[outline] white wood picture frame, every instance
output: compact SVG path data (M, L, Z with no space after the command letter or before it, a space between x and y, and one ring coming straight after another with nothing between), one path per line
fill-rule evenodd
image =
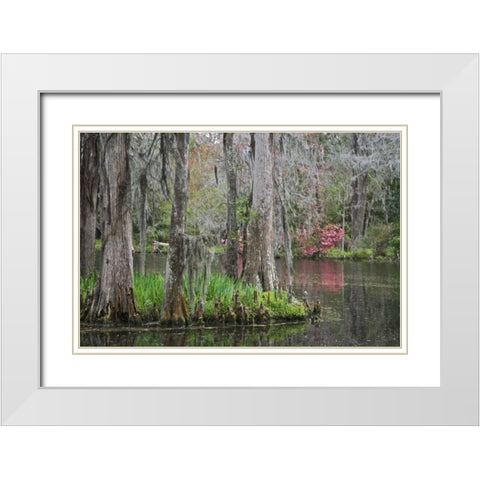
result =
M232 55L60 55L2 55L2 62L2 369L2 423L6 425L478 425L478 54L337 55L242 54ZM327 388L50 388L41 386L41 202L41 94L54 92L97 93L226 93L440 93L441 97L441 320L441 386L433 388L389 388L383 387Z

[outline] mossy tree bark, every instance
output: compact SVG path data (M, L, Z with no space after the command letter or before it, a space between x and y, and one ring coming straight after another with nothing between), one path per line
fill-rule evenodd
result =
M139 178L139 194L137 216L139 235L139 264L138 268L141 275L145 275L146 253L146 213L147 191L148 184L146 171L143 171Z
M277 288L278 282L273 252L273 161L272 148L273 134L263 133L254 133L254 140L253 188L252 209L252 217L249 229L248 247L244 272L244 278L247 282L259 285L267 292Z
M183 324L188 318L188 310L183 287L183 275L185 267L185 229L188 194L188 156L189 134L184 132L175 134L177 149L177 153L175 161L175 180L170 227L169 246L165 278L163 305L161 315L162 321L170 323Z
M161 134L155 133L149 148L145 154L139 154L142 164L142 168L138 177L138 186L139 190L138 194L137 215L137 219L139 234L139 271L143 276L145 273L145 262L146 242L147 236L146 232L147 226L147 193L149 185L148 181L154 162L154 152L155 146Z
M128 135L123 133L113 133L107 137L104 156L101 167L102 186L103 190L102 201L104 228L102 239L102 262L100 274L90 310L90 317L116 321L127 321L137 313L137 309L133 287L133 252L130 189L130 172L128 154Z
M223 153L225 165L227 181L227 214L226 233L227 241L226 264L226 272L232 279L238 279L238 251L239 247L238 236L237 213L237 177L236 166L233 151L233 133L223 133Z
M274 170L276 171L277 177L273 174L274 183L276 190L277 198L280 209L280 215L283 232L285 260L287 269L287 290L292 293L293 285L293 257L291 243L291 237L289 221L287 210L287 192L285 187L284 172L288 172L286 156L286 151L284 138L284 134L276 134L278 142L278 155L274 155Z
M99 184L99 158L98 133L81 133L80 173L80 272L83 277L89 276L95 267L95 237L97 218L97 200Z
M357 243L364 233L364 232L367 192L368 171L363 163L358 161L352 166L351 189L351 200L350 204L351 210L351 229L352 239L354 243ZM359 144L360 137L358 136L362 134L353 133L351 140L351 149L355 159L359 158L361 154L361 150Z

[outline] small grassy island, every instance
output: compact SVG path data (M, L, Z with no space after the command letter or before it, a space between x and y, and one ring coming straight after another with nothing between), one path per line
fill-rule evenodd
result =
M164 295L164 277L158 274L134 275L134 291L138 312L121 323L132 325L165 326L234 324L239 325L264 324L293 321L298 322L320 313L320 304L310 306L306 300L299 300L284 290L278 290L263 293L259 287L234 280L222 273L214 273L209 277L206 289L198 279L189 284L188 279L184 279L185 311L184 321L162 321L161 314ZM111 318L105 317L105 323L98 318L91 318L88 311L89 299L93 297L98 274L94 271L89 278L81 278L81 321L85 324L103 323L112 325Z

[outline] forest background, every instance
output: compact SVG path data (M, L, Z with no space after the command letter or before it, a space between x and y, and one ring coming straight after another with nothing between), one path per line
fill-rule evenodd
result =
M91 276L90 289L98 278L95 291L83 292L82 318L129 318L137 313L133 286L131 252L139 253L139 273L145 275L145 252L169 252L161 318L185 321L189 314L184 297L182 278L187 275L190 294L190 315L199 298L193 299L193 277L198 277L201 269L208 271L214 254L223 256L224 273L234 280L240 279L265 291L280 289L291 292L293 275L292 258L302 256L398 261L400 253L400 132L357 132L323 133L319 132L235 133L208 132L190 133L83 133L80 138L80 267L83 278ZM273 258L285 257L288 275L284 283L280 286ZM102 259L98 274L95 263L95 250L102 248ZM204 273L205 291L209 276Z

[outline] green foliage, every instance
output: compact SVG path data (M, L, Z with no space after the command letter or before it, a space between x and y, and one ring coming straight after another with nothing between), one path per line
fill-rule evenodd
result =
M226 216L226 206L224 197L215 184L208 188L204 187L195 189L191 188L190 191L187 210L187 222L186 226L188 234L196 235L201 234L208 234L213 232L217 232L224 223L224 219Z
M350 251L343 251L339 248L332 248L326 255L327 258L342 259L347 259L352 257L352 252Z
M227 245L222 243L214 246L213 245L213 250L215 254L221 254L225 253L227 249Z
M350 258L358 260L370 259L374 257L374 250L370 248L365 248L361 249L357 249L350 252L351 255Z
M163 200L155 203L154 211L155 213L155 220L147 216L146 239L146 252L152 252L152 242L157 241L168 243L169 239L170 221L172 205L170 201ZM139 235L137 229L135 229L135 236ZM133 218L136 218L135 214Z
M328 252L327 258L342 259L364 260L373 258L375 253L373 249L369 248L359 248L352 250L342 252L340 249L336 248Z
M160 310L163 303L164 291L164 277L156 274L143 275L135 274L134 277L134 289L137 306L140 312L148 312L156 307Z
M394 237L391 242L392 245L387 247L383 256L376 255L373 249L365 248L367 249L357 249L343 252L337 248L330 250L326 256L327 258L338 259L367 260L375 259L379 261L386 260L392 260L398 258L399 254L400 237Z
M400 253L400 236L398 235L399 236L394 236L390 241L388 246L385 251L385 256L389 257L390 258L395 258L399 257Z
M389 222L400 222L400 176L394 176L391 180L389 187L387 190L386 201L386 208Z
M360 250L372 250L375 257L386 257L392 259L397 258L400 253L400 223L393 223L391 224L379 224L370 226L365 236L359 243ZM360 258L363 256L360 252Z
M154 225L148 226L146 230L147 247L149 246L151 249L153 241L158 241L167 243L169 239L169 224L165 225L162 221Z
M385 255L385 251L389 244L392 237L392 229L391 225L387 224L377 224L369 227L364 237L359 243L359 247L363 248L372 249L376 255Z
M236 281L221 273L213 273L210 277L204 302L204 317L213 317L215 310L215 303L219 302L218 315L226 315L229 308L234 309L235 305L235 293L239 291L239 302L247 308L250 316L258 316L261 304L264 311L268 310L270 318L304 318L308 313L303 303L296 300L289 302L287 292L283 291L271 292L261 292L260 288L250 284L246 284L240 281ZM156 274L142 275L134 274L134 288L136 301L140 316L157 318L163 305L164 287L164 277ZM82 299L85 300L86 296L93 293L98 274L94 272L89 278L81 279L81 291ZM201 294L202 286L200 280L194 280L195 309ZM189 305L188 282L184 277L184 291L187 302Z
M398 259L400 254L400 223L393 223L391 224L379 224L372 226L368 229L367 234L350 250L343 251L337 247L332 249L325 255L327 258L340 259L347 259L362 260L374 258L378 260L391 260ZM345 245L349 245L348 238Z
M322 200L323 213L324 217L322 223L329 224L327 223L342 224L342 215L344 212L344 201L350 195L347 193L349 186L349 177L346 181L341 175L337 174L335 177L335 183L322 186L319 190Z
M80 288L81 300L84 302L87 296L92 296L93 294L96 283L98 277L98 273L94 269L89 277L80 277Z
M237 285L235 281L227 276L219 273L215 273L211 275L207 289L207 301L217 298L226 306L232 306L232 297L236 291Z
M248 195L243 195L238 198L236 203L237 209L237 221L238 225L247 225L258 217L258 212L252 211L251 199ZM242 244L242 238L239 238L239 240Z
M283 318L284 317L292 318L297 317L303 317L308 314L305 305L298 301L288 302L288 294L284 291L275 292L262 292L262 302L266 308L268 308L274 318L277 317Z
M205 300L205 315L213 315L215 306L215 300L219 299L221 303L220 314L225 314L229 307L234 308L234 295L237 290L239 293L239 302L247 307L249 314L255 316L259 314L260 302L264 310L268 309L271 318L283 318L304 317L307 313L304 304L297 301L293 302L288 302L288 295L286 291L270 292L261 292L260 288L253 285L235 281L225 275L216 273L211 276L207 291L207 297ZM255 302L255 292L257 292L257 302Z

